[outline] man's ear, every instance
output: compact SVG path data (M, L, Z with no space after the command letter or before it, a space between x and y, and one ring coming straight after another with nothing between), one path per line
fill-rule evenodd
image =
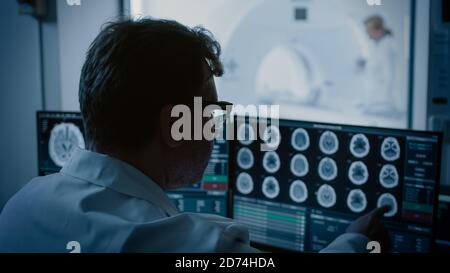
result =
M182 141L177 141L173 139L171 131L172 131L172 120L171 115L173 107L172 105L166 105L161 109L160 116L160 120L161 136L163 143L165 143L168 147L173 148L174 148L178 147L182 145Z

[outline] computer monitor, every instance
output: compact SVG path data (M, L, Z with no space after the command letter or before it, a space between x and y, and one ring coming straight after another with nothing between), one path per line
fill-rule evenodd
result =
M224 140L215 140L214 147L212 153L211 158L201 181L198 183L186 188L174 191L168 192L168 196L173 200L179 211L184 212L189 212L215 214L222 216L228 216L228 210L229 183L228 174L228 142Z
M81 114L77 112L37 112L37 125L38 147L38 171L40 176L47 175L58 172L70 158L76 147L84 148L85 147L83 123L81 118Z
M37 112L38 158L39 174L40 176L52 174L58 172L70 158L73 152L76 147L85 148L83 123L80 112ZM219 140L215 142L211 158L204 175L202 181L187 188L175 191L168 192L168 195L180 211L185 212L193 212L208 213L226 216L228 207L228 142Z
M438 133L410 131L280 120L278 126L265 125L252 119L243 120L239 118L236 124L237 140L230 143L230 179L233 191L232 213L235 219L249 227L252 241L259 246L303 252L317 252L327 246L330 242L343 233L349 224L358 217L376 208L386 204L391 206L391 210L385 214L383 220L390 233L393 253L430 252L434 242L437 208L441 146L442 136ZM261 152L262 139L276 139L280 144L275 151ZM258 130L267 136L253 141L240 136L255 136ZM267 131L261 130L259 126L265 126Z

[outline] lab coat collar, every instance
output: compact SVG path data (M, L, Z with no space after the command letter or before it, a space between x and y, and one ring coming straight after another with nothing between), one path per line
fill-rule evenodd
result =
M176 208L161 187L140 171L134 167L122 161L109 156L81 149L77 149L70 159L61 171L61 173L104 187L111 189L124 194L146 200L165 211L170 216L178 213Z

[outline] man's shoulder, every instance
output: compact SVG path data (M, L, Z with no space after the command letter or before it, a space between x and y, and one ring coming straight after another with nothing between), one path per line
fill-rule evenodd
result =
M60 200L64 199L64 194L69 190L64 190L67 185L65 182L69 182L74 178L63 177L60 173L51 174L51 175L35 177L25 184L8 200L3 209L1 215L3 219L8 217L8 221L16 220L20 217L14 215L30 215L37 211L45 211L50 213L50 210L62 209L61 204L56 205Z
M90 212L107 216L111 216L122 219L128 222L138 224L163 217L164 213L160 210L158 206L147 201L133 196L124 194L113 189L99 185L95 183L71 176L63 172L50 175L34 178L21 189L11 200L13 202L20 206L26 206L25 202L36 207L44 206L56 210L64 210L64 213L70 213L72 217L90 218ZM95 221L96 217L90 220Z
M248 229L244 226L231 219L219 216L207 214L189 213L182 213L162 219L146 225L137 226L128 239L122 251L129 252L199 252L203 253L214 252L254 252L250 245Z
M32 179L27 183L15 194L11 200L16 199L20 197L32 195L34 200L38 200L39 196L43 196L47 194L55 194L55 188L60 190L68 186L74 182L76 182L76 178L64 175L61 173L55 173L49 175L43 176L39 176Z
M65 175L61 173L34 178L30 181L9 200L0 214L0 245L0 252L6 250L14 252L19 251L56 252L65 251L65 242L73 240L80 242L85 252L115 252L119 251L128 234L137 226L159 219L165 216L157 207L143 200L122 194L110 189L103 187Z
M40 191L38 190L48 188L58 180L61 179L59 174L52 174L50 175L44 176L40 176L33 178L28 182L23 185L10 199L7 203L7 205L10 204L18 202L23 198L26 198L31 195L35 197L36 198L40 196L42 196L42 194L40 194L36 196L36 191ZM35 199L33 198L34 199L28 200L29 202Z

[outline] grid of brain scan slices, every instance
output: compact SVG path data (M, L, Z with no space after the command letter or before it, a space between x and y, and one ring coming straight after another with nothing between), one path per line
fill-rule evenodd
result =
M259 152L261 141L251 141L251 137L256 133L254 128L249 124L242 124L238 130L238 134L247 134L248 138L243 137L239 142L236 159L239 174L236 179L236 186L237 192L243 195L274 201L318 207L349 213L360 214L381 205L388 204L393 208L386 215L392 217L398 216L398 208L401 198L399 188L400 179L403 175L402 156L401 146L403 140L392 137L385 138L376 136L337 131L325 128L299 128L282 126L281 128L268 126L266 132L271 134L271 138L280 140L278 149L274 151Z
M314 244L314 230L318 228L312 226L319 215L324 219L333 219L341 224L331 225L336 234L327 237L325 231L317 235L329 239L344 232L345 228L352 220L378 207L389 205L391 209L384 215L386 220L398 223L408 221L428 225L433 222L433 200L435 196L435 183L437 178L431 175L438 166L436 162L438 138L430 138L433 145L427 145L427 141L415 140L404 133L399 131L381 130L359 127L306 123L308 122L280 121L279 126L266 125L264 129L260 129L255 121L237 122L237 140L231 149L234 160L234 202L233 213L235 218L249 225L257 241L285 248L288 241L299 241L287 248L295 250L319 250L319 246ZM422 148L425 152L425 161L417 163L431 167L421 175L412 163ZM292 222L278 222L281 217L290 217L298 222L289 229L284 228ZM265 141L276 147L270 151L262 151L261 146ZM423 189L428 180L432 185ZM269 216L278 213L276 220ZM256 139L259 130L262 137ZM290 237L293 233L301 237Z

